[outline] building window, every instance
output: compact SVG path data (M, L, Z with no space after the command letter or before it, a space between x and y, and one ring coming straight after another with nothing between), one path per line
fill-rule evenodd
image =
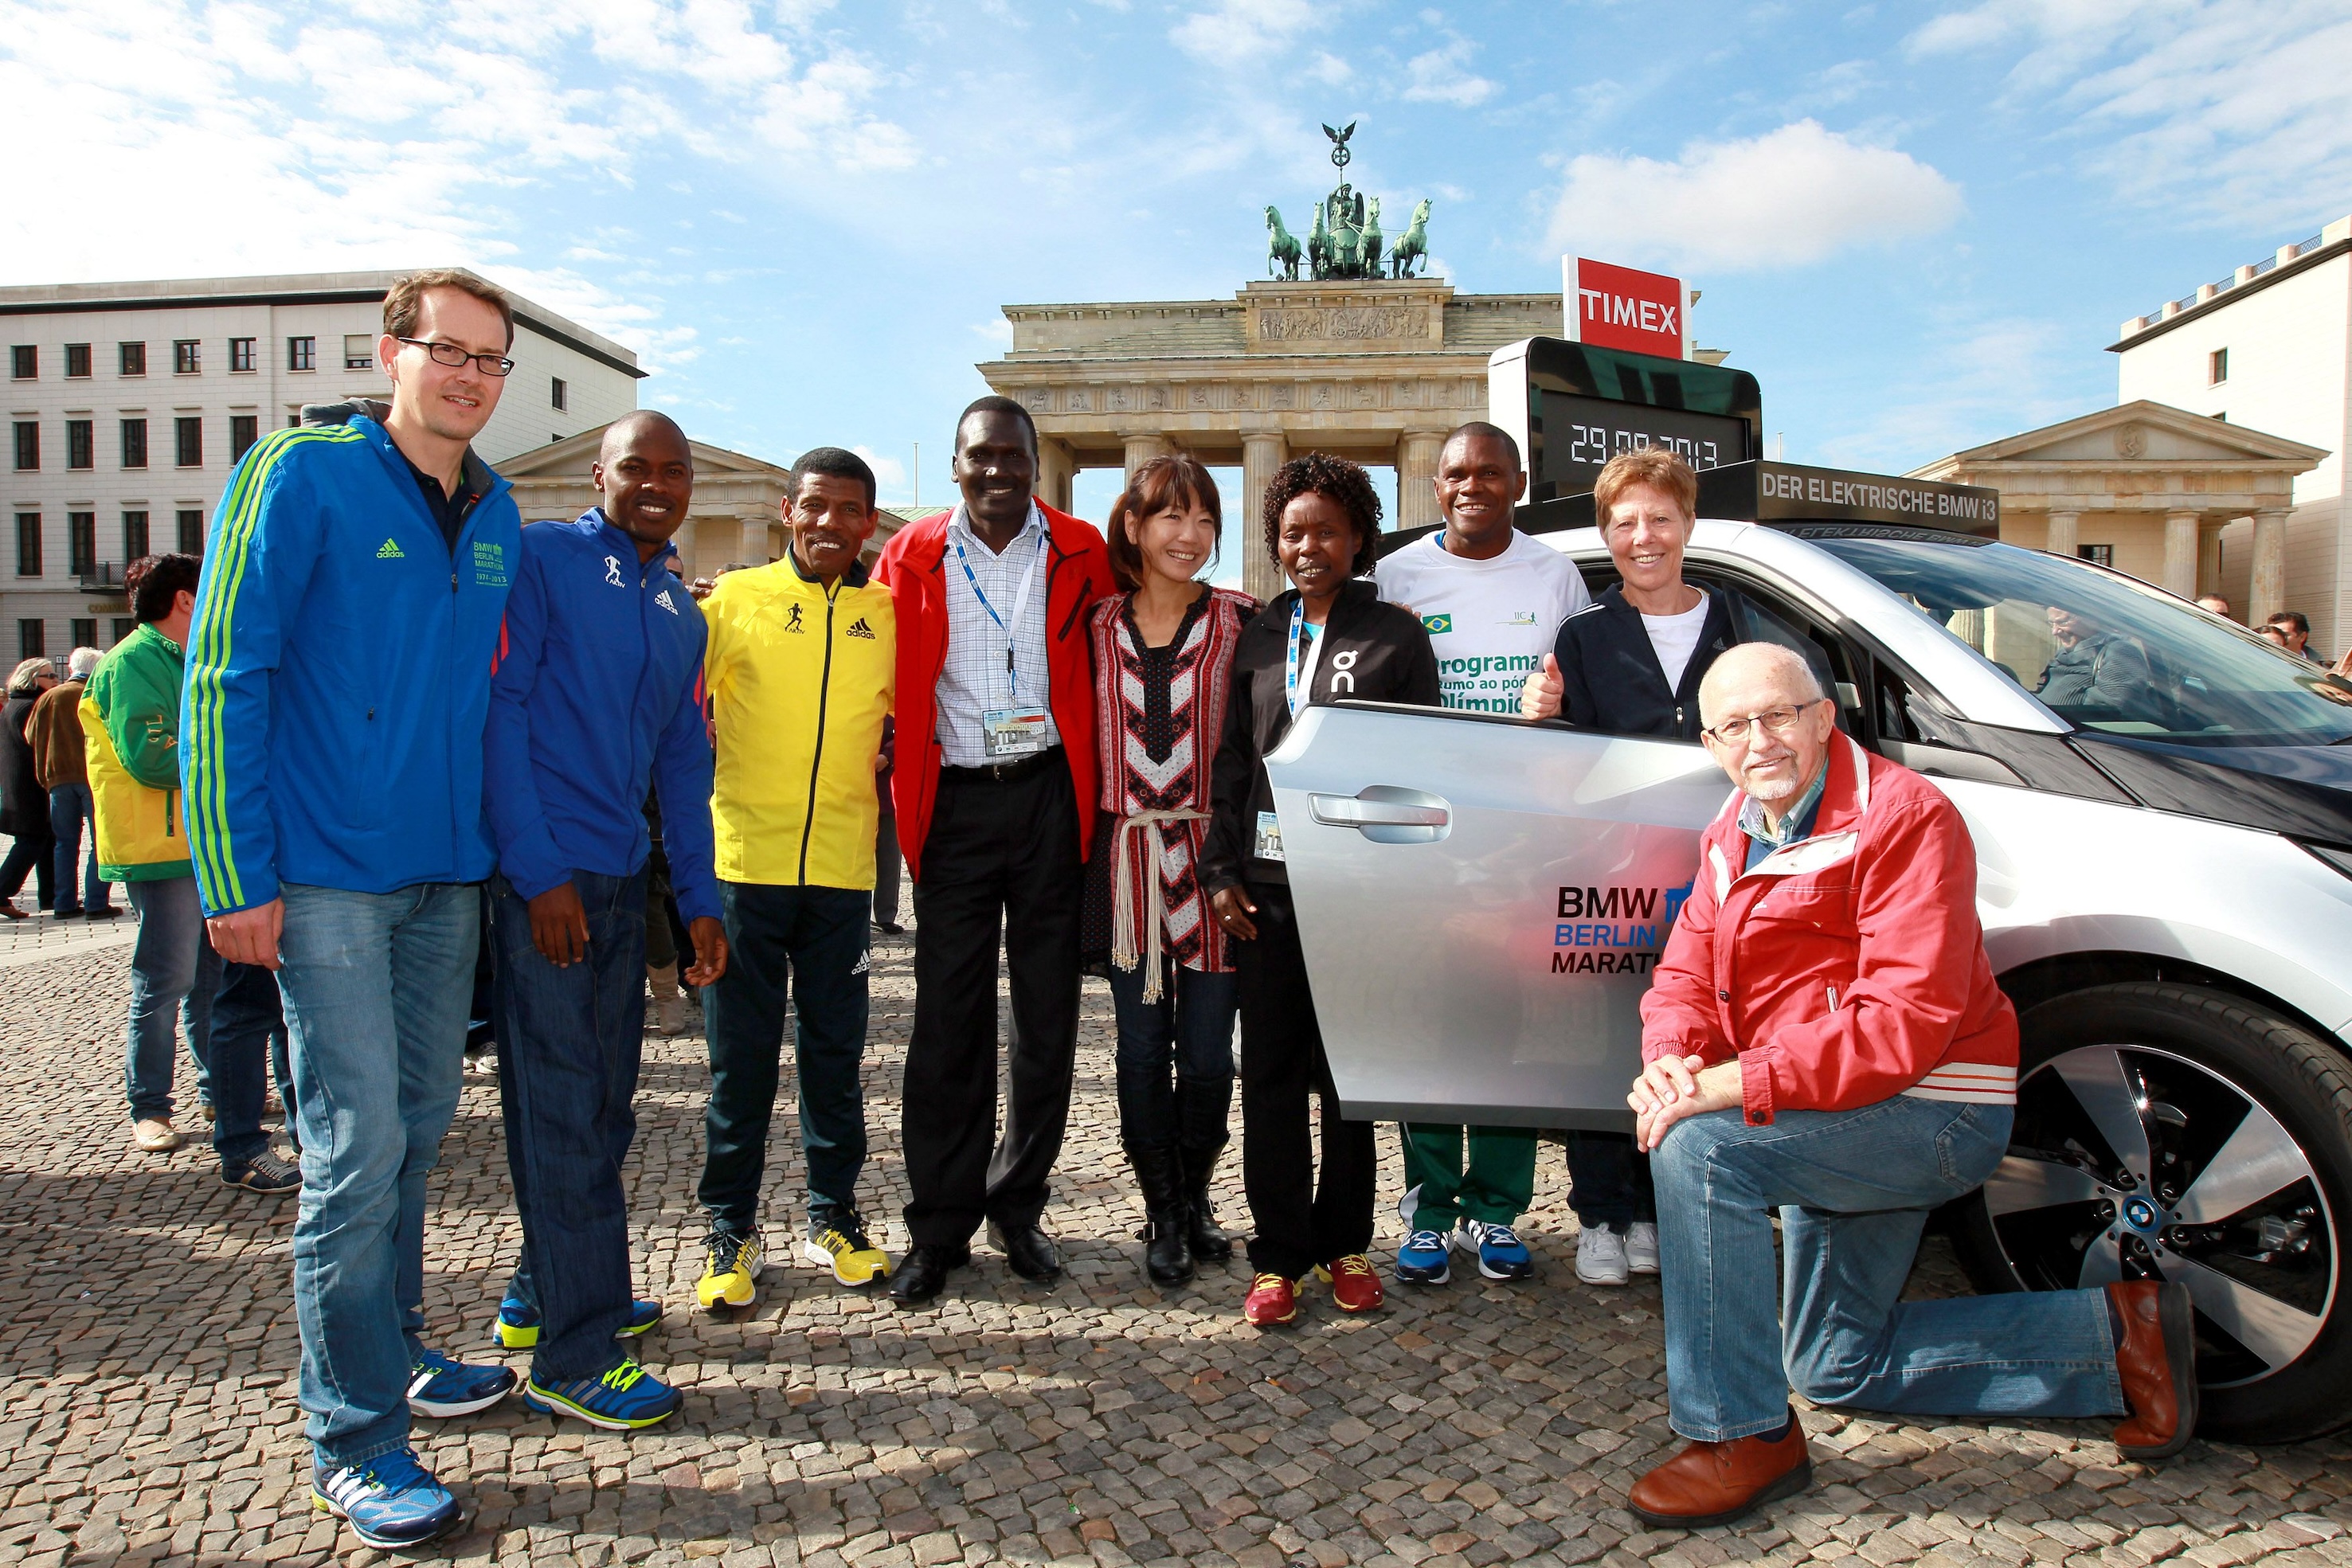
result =
M148 465L147 421L142 417L121 419L120 423L121 444L121 466L125 469L143 469Z
M176 465L181 467L200 467L203 464L202 416L179 416L175 420Z
M232 373L248 373L257 371L256 340L248 337L229 339L229 369Z
M2209 383L2217 385L2225 382L2228 378L2228 348L2213 350L2209 355Z
M367 371L375 367L374 339L367 333L345 334L343 341L343 369Z
M46 656L45 622L38 619L19 619L19 660Z
M177 549L182 553L198 556L203 553L205 531L205 512L198 508L181 508L176 513Z
M37 347L30 345L17 345L11 348L12 380L32 380L37 378Z
M14 468L18 471L38 471L40 465L39 428L37 422L20 421L14 423Z
M65 345L66 361L66 374L68 379L89 379L91 375L91 345L85 343L69 343Z
M146 510L126 510L121 515L123 547L123 559L126 563L150 554L150 535L149 514Z
M37 513L20 512L16 514L16 575L22 578L38 578L43 575L41 516Z
M97 620L93 618L74 618L69 622L71 645L77 648L96 646L97 642Z
M69 573L77 577L87 577L94 574L97 562L95 515L94 511L69 511L68 516ZM84 645L80 640L76 645Z
M175 375L192 375L200 373L200 341L194 340L174 340L173 351L173 369Z
M136 629L138 622L134 617L118 616L112 618L110 644L118 644L129 638Z
M285 428L291 429L300 428L301 421L299 412L290 412L287 417Z
M2110 544L2085 544L2078 546L2077 553L2080 559L2105 567L2113 568L2114 547Z
M563 411L568 409L568 389L566 382L562 378L551 378L551 406L555 410Z
M231 415L231 446L230 460L233 465L240 461L247 452L257 440L257 414Z
M124 377L143 377L146 373L146 346L143 341L134 342L122 342L119 344L119 356L120 374Z
M308 371L316 369L316 339L313 335L288 338L288 370L298 371Z
M67 421L68 469L82 470L94 468L94 450L93 422L87 419Z

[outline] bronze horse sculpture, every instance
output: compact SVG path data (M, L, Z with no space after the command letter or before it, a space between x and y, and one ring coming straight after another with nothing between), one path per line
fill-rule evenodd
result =
M1409 229L1397 239L1391 252L1391 276L1400 279L1413 277L1412 263L1419 261L1425 274L1427 259L1427 242L1426 226L1432 209L1432 202L1424 198L1416 204Z
M1265 210L1270 242L1268 272L1270 277L1278 275L1286 281L1297 281L1302 255L1302 247L1299 240L1288 233L1276 208L1269 204Z

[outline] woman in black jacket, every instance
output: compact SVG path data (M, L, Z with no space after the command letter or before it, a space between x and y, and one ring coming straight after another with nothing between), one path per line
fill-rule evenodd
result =
M44 657L22 661L8 680L5 709L0 709L0 831L12 835L12 845L0 868L0 918L16 919L24 915L12 903L30 871L36 873L39 909L53 908L54 835L50 823L47 792L40 787L26 728L33 706L57 681L54 664Z
M1314 1010L1264 757L1280 745L1298 711L1348 698L1437 706L1442 698L1430 638L1410 612L1381 602L1370 580L1382 507L1362 467L1318 453L1286 463L1269 485L1263 515L1267 549L1294 585L1242 629L1234 658L1230 711L1213 771L1212 825L1201 857L1201 877L1219 922L1234 944L1242 1030L1243 1173L1255 1232L1249 1248L1254 1277L1244 1314L1255 1326L1277 1326L1296 1318L1297 1284L1310 1268L1331 1283L1335 1303L1348 1312L1371 1312L1382 1303L1381 1282L1365 1255L1372 1235L1377 1168L1373 1124L1344 1121ZM1318 1184L1307 1107L1309 1092L1320 1094L1322 1168Z

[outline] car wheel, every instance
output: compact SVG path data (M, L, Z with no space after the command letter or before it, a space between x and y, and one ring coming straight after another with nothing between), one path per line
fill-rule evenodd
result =
M2222 992L2179 985L2140 983L2103 986L2046 1001L2023 1015L2017 1113L2008 1155L1985 1186L1956 1206L1954 1235L1972 1279L1984 1291L2081 1289L2121 1279L2164 1279L2187 1284L2195 1306L2204 1433L2253 1442L2293 1442L2352 1420L2352 1312L2341 1274L2352 1209L2352 1062L2305 1028Z

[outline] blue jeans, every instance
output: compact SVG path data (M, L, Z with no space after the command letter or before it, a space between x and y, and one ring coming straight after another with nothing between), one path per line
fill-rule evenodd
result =
M285 1037L277 974L259 966L222 964L219 983L211 1005L205 1048L214 1112L213 1146L225 1176L236 1174L268 1147L268 1136L261 1125L268 1076L274 1061L291 1126L296 1114L283 1052Z
M426 1181L459 1097L470 982L478 938L480 893L477 884L425 883L382 894L287 884L278 978L289 1033L304 1179L292 1239L295 1297L301 1343L299 1393L317 1463L326 1469L358 1464L408 1445L406 1387L422 1348L423 1244Z
M1781 1111L1771 1125L1747 1126L1738 1110L1695 1116L1675 1125L1652 1158L1659 1209L1670 1426L1687 1439L1718 1442L1779 1429L1791 1385L1812 1402L1903 1415L2111 1416L2126 1410L2104 1291L2024 1292L1905 1302L1899 1300L1929 1210L1980 1185L2005 1155L2012 1117L2011 1107L1896 1097L1848 1112ZM1780 1211L1786 1279L1776 1333L1771 1212Z
M100 873L95 833L93 800L88 784L65 784L49 790L51 829L55 839L56 915L68 916L110 907L110 887ZM85 821L92 825L90 848L87 864L82 867L81 895L76 902L76 873Z
M1233 1037L1238 1005L1237 974L1201 971L1169 963L1160 1000L1147 1005L1142 998L1147 976L1140 962L1132 971L1110 966L1108 975L1117 1027L1117 1090L1122 1143L1132 1149L1186 1148L1213 1152L1225 1144L1234 1079Z
M125 1061L126 1092L132 1121L170 1118L174 1107L173 1090L180 1027L185 1013L190 1048L201 1070L207 1060L204 1038L211 995L219 983L221 962L208 941L194 877L188 875L127 883L130 901L140 920L131 963L129 1022Z
M501 877L492 880L499 1080L509 1160L523 1235L522 1257L508 1293L538 1308L542 1320L531 1372L542 1384L593 1377L621 1359L614 1342L627 1320L632 1300L625 1198L621 1172L636 1128L632 1102L639 1073L645 1009L646 872L625 878L574 871L572 880L588 920L588 944L583 960L558 968L533 945L528 902Z

